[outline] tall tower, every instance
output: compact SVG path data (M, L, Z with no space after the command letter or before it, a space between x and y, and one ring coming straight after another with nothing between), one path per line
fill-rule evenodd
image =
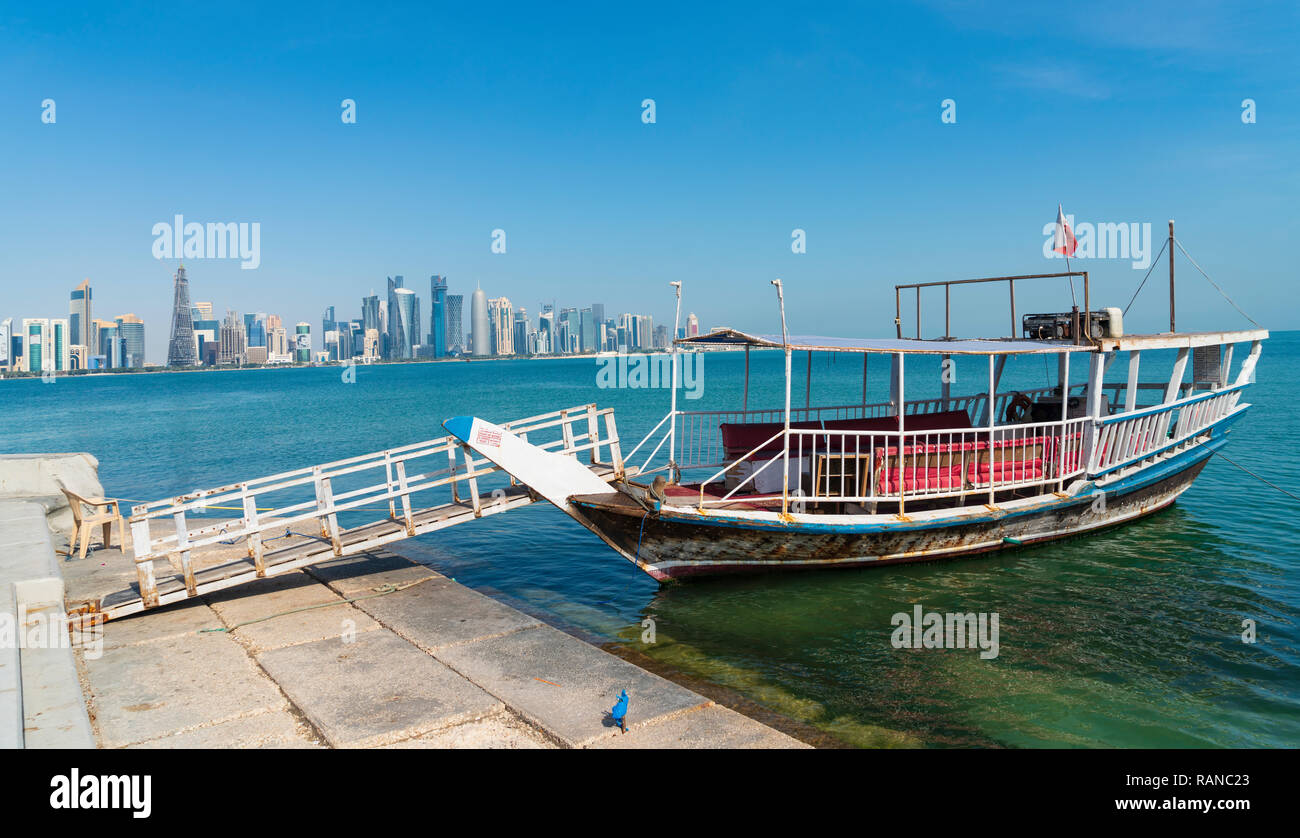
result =
M450 295L446 296L446 331L445 338L446 350L448 354L465 354L463 335L462 313L463 305L463 295Z
M93 322L92 317L92 289L87 278L71 292L69 308L70 340L73 345L91 345L89 330Z
M448 351L446 308L447 288L447 282L445 278L439 275L433 275L431 279L431 317L429 339L434 357L438 358L446 356Z
M492 334L489 326L488 305L486 295L482 288L477 288L472 296L471 307L472 353L477 356L486 356L491 354Z
M182 263L174 278L174 300L171 333L167 361L168 366L196 366L198 362L188 284L185 271Z

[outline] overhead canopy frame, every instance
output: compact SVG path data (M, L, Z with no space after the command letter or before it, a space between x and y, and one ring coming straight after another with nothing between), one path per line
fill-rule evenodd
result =
M791 335L788 339L788 347L793 351L959 355L1052 354L1095 351L1096 347L1087 344L1079 345L1065 341L990 339L942 339L930 340L899 338L866 339ZM723 327L705 335L677 339L674 343L684 346L727 346L784 349L787 345L779 335L754 335Z

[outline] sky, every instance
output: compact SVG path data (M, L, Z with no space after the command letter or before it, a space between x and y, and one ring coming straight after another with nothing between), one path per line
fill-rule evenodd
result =
M1293 3L1115 3L665 4L117 4L97 9L3 1L0 17L0 317L66 317L71 288L89 277L100 319L132 312L146 320L148 361L165 360L176 259L155 259L153 225L173 220L260 224L260 265L249 271L230 258L187 261L193 300L213 301L215 311L263 311L319 326L324 307L359 318L360 300L399 273L420 296L427 324L430 274L447 275L451 293L504 295L535 318L541 302L673 318L671 279L683 282L683 314L697 312L702 326L780 331L772 278L782 277L791 333L875 337L892 332L894 284L1061 271L1065 263L1044 257L1044 231L1061 204L1076 223L1150 223L1157 250L1172 218L1182 245L1245 312L1270 329L1298 329L1294 219L1300 187L1300 7ZM1250 326L1178 252L1178 328L1183 330ZM1146 272L1127 259L1093 257L1070 262L1091 275L1093 304L1125 307ZM954 332L970 336L1008 328L1005 291L954 290ZM1160 264L1125 320L1129 332L1167 329L1167 269ZM1068 311L1069 289L1056 281L1016 289L1020 311ZM926 337L942 332L942 291L923 299ZM355 101L355 123L342 120L342 100ZM505 253L493 252L493 230L504 230ZM792 249L794 230L804 230L805 252Z

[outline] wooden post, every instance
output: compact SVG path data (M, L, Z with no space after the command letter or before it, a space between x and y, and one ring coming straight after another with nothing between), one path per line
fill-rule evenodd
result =
M253 560L257 577L266 577L266 571L264 556L264 548L261 535L255 496L248 493L247 482L241 488L243 509L245 518L245 526L248 530L246 541L249 554Z
M1129 368L1124 410L1128 412L1135 410L1138 390L1141 351L1132 349L1129 354Z

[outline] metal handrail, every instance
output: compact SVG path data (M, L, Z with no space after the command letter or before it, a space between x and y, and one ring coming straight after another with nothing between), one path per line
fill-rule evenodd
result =
M1081 321L1084 335L1090 338L1090 288L1088 271L1069 271L1060 273L989 277L895 285L896 307L896 336L902 339L901 302L901 290L913 288L916 292L916 338L921 339L921 288L944 286L945 290L945 338L952 338L950 288L954 285L976 284L994 282L1008 282L1012 330L1010 336L1014 338L1019 331L1016 315L1015 282L1025 280L1082 277L1084 281L1084 313ZM1077 329L1074 338L1075 344L1081 343Z

